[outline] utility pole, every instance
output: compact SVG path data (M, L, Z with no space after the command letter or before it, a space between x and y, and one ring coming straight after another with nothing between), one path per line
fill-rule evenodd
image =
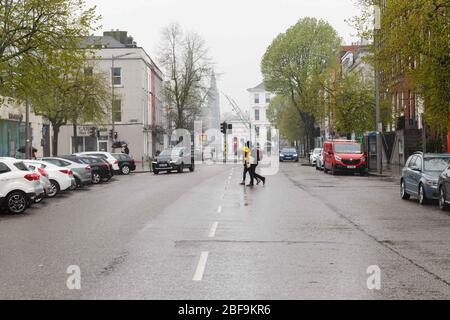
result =
M375 64L374 70L375 74L375 80L376 112L376 129L377 133L376 137L377 153L377 169L379 174L381 175L383 171L382 164L382 159L383 155L382 148L382 137L383 127L381 119L380 102L380 80L378 67L376 62ZM379 41L381 26L381 8L377 5L374 13L375 17L374 30L374 46L376 50L379 45Z
M32 153L30 149L31 149L30 133L30 129L29 125L30 121L30 112L29 103L27 99L25 102L25 158L27 159L31 159L31 155Z

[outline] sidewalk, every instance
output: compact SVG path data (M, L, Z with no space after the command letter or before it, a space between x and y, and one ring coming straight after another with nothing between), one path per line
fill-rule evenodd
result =
M369 176L380 178L384 180L395 182L399 182L400 180L402 169L403 167L399 165L385 164L383 166L382 173L380 174L377 172L369 172Z
M150 173L152 172L151 167L151 162L147 161L141 162L143 161L136 161L136 170L132 173Z

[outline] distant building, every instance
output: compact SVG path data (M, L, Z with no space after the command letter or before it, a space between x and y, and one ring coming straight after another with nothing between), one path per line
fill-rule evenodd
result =
M211 82L206 105L203 109L201 119L203 123L203 127L204 131L211 129L215 129L220 130L220 124L221 120L220 117L221 113L220 106L220 95L217 86L216 76L213 70L211 77Z
M102 72L108 75L111 88L114 92L114 111L108 115L108 121L99 125L95 125L87 123L79 125L76 138L73 133L73 126L69 124L61 129L59 141L59 154L88 151L121 151L120 147L113 149L113 140L110 135L114 118L115 133L113 135L114 140L127 142L131 153L137 160L146 159L155 155L156 151L162 151L169 143L167 132L167 116L162 94L163 74L152 59L142 47L138 47L135 41L124 31L104 32L103 36L94 36L86 38L83 43L83 47L95 49L96 58L93 72ZM90 130L94 126L99 135L91 135Z
M257 86L253 88L247 90L249 93L249 106L250 120L252 127L252 139L253 143L260 143L261 147L267 147L270 152L270 144L266 145L267 143L271 141L272 130L273 128L271 123L267 117L268 110L273 94L266 90L264 83L262 83Z

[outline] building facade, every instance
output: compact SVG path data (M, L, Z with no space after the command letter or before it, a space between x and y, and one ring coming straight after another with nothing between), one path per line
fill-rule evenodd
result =
M110 151L120 152L122 144L127 144L130 150L130 154L137 160L145 160L154 156L156 152L164 149L169 143L167 135L167 118L162 95L163 75L161 71L142 47L138 47L126 31L105 32L102 37L88 37L82 45L87 48L95 49L95 57L93 71L103 73L108 76L113 98L110 105L114 106L108 110L108 120L101 124L83 124L78 126L76 136L73 126L69 124L61 128L59 140L59 154L66 154L87 151ZM92 134L93 130L97 134Z
M266 147L269 153L271 148L269 143L271 140L273 127L267 116L268 109L273 95L272 93L267 91L263 82L257 86L253 88L247 90L249 93L249 108L250 120L252 128L251 133L251 139L253 143L260 143L260 145Z
M25 145L26 137L25 106L8 103L8 99L4 99L0 97L0 127L0 157L8 157L25 158ZM34 155L37 157L48 156L50 155L50 124L41 117L30 112L30 119L29 123L31 144L35 151Z

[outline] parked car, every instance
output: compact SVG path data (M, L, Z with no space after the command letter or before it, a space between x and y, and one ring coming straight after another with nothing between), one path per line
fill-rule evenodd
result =
M21 160L9 158L0 158L0 207L5 207L10 212L16 214L21 214L27 209L36 198L43 196L44 190L40 182L40 176L33 172L31 172Z
M91 169L91 179L93 184L98 184L104 181L108 181L113 177L112 172L111 165L106 161L101 158L97 157L89 156L83 156L69 155L67 156L62 156L62 158L68 159L75 162L82 163L90 165Z
M367 171L366 158L359 142L350 140L333 140L325 142L323 150L324 172L327 174L330 170L334 176L339 172L345 172L360 173L363 177Z
M77 153L74 155L83 156L92 156L99 157L106 160L106 161L112 165L112 169L116 172L119 172L120 168L119 166L119 162L111 153L107 152L102 152L98 151L100 152L87 152Z
M316 161L316 170L323 170L323 149L321 149L320 153L317 158Z
M69 189L76 184L73 174L72 170L64 167L57 166L47 162L34 160L24 160L24 163L29 166L30 165L40 165L42 169L46 171L51 184L50 192L47 196L51 199L61 192Z
M35 203L39 203L46 197L47 197L51 190L51 184L46 171L39 166L37 165L27 165L27 168L31 171L39 175L40 177L40 183L42 186L44 190L44 192L43 196L35 198L34 201Z
M81 187L89 185L92 183L91 168L89 164L82 163L82 164L66 159L55 157L44 157L39 160L50 163L60 167L64 167L72 170L76 183L76 187Z
M429 203L430 201L439 199L438 184L439 177L450 164L450 154L425 154L421 152L417 152L408 158L408 159L403 169L400 183L401 187L401 199L408 200L411 196L418 197L419 203L423 205Z
M438 180L439 205L439 206L441 210L445 210L449 208L450 200L450 166L447 166L446 168L441 174Z
M293 161L298 162L299 160L299 158L297 150L294 148L283 148L280 153L280 162L289 161Z
M121 174L126 175L130 174L131 172L136 170L136 166L135 161L133 158L126 154L122 153L113 153L112 156L118 160L119 170Z
M192 173L195 169L195 164L193 151L188 148L182 147L175 147L177 148L166 149L152 162L152 166L154 174L158 174L163 171L168 172L175 170L179 173L183 172L184 168L188 168Z
M310 154L309 161L311 166L316 166L317 159L322 151L322 148L317 148L313 150L314 151Z

